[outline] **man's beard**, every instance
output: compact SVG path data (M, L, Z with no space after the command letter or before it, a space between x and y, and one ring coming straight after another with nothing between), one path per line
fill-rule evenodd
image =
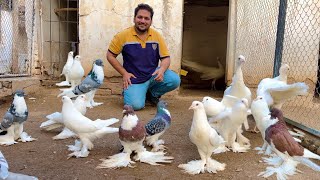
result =
M146 30L147 32L149 28L141 29L140 30L139 26L136 26L136 30L142 33L146 32Z

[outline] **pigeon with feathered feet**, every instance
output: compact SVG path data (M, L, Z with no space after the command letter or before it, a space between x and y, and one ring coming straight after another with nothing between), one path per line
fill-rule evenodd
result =
M97 90L102 84L104 79L103 62L101 59L98 59L93 62L93 66L92 69L83 81L78 85L73 88L67 89L61 89L63 92L58 95L58 97L63 96L67 96L71 98L75 97L82 94L86 94L87 100L87 107L91 107L89 108L103 104L104 103L98 103L93 100L95 94Z
M0 135L0 145L11 145L16 143L18 142L14 141L18 139L23 142L27 142L35 140L35 139L31 137L25 132L23 132L23 125L26 120L27 120L28 116L28 109L24 98L25 94L23 90L17 90L14 94L13 102L8 110L5 115L2 122L0 124L0 131L4 135Z
M167 103L162 100L158 102L157 107L157 113L153 119L148 122L145 126L147 135L146 137L146 141L147 145L152 146L152 151L156 151L163 150L165 149L164 142L163 140L158 138L170 127L171 121L171 117L170 113L167 108Z
M273 166L267 168L265 172L262 172L258 175L266 178L270 176L275 173L276 173L278 180L285 180L290 176L296 174L296 166L301 163L311 168L316 171L320 172L320 166L309 160L309 158L314 159L320 160L320 156L311 152L303 147L297 142L296 142L292 136L289 132L285 123L282 111L274 107L271 111L271 119L276 119L279 121L274 121L265 131L265 139L271 147L272 151L276 153L276 156L268 158L264 158L264 161Z
M120 142L124 148L122 152L108 157L108 159L104 159L102 163L97 168L107 168L111 169L123 167L132 167L135 162L131 160L131 153L134 152L137 154L132 158L136 161L138 161L152 165L161 165L158 163L171 163L173 158L174 157L166 156L163 151L155 152L151 152L147 151L143 144L144 139L145 141L146 131L145 127L143 124L138 118L135 113L131 105L125 105L123 111L123 119L121 125L119 129L119 136Z

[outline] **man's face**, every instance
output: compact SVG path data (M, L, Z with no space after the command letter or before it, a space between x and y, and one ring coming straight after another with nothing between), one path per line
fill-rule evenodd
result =
M142 32L146 32L149 28L151 25L152 21L151 17L151 13L148 11L143 9L138 11L136 17L134 19L135 27L138 31Z

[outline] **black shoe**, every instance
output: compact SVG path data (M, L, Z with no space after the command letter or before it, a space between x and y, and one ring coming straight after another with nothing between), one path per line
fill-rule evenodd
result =
M120 147L119 152L123 152L124 148L121 144L121 149Z
M147 91L146 97L146 101L150 102L152 105L156 106L159 101L159 98L155 97L151 95L150 91Z

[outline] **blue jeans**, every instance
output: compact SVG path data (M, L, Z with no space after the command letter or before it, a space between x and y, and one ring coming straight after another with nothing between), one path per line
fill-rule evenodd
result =
M149 80L143 83L137 84L133 84L128 87L128 89L124 90L123 94L124 98L124 104L130 105L132 106L134 110L139 110L143 108L144 108L145 104L147 91L149 91L153 97L159 98L164 94L177 88L180 84L180 77L174 72L168 69L167 69L164 74L164 79L162 82L158 82L153 79L157 76L152 76Z

